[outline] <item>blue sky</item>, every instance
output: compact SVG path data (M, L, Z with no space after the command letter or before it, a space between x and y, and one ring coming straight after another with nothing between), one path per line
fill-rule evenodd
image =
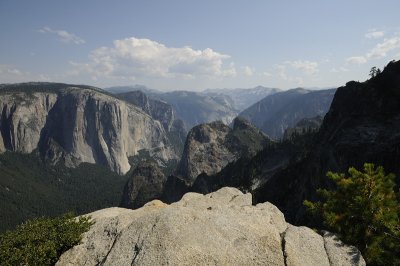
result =
M166 90L178 89L199 90L209 88L248 88L260 85L285 89L297 87L338 87L350 80L365 80L372 66L384 67L390 60L400 59L400 1L341 0L337 1L320 0L288 1L255 1L227 0L180 1L174 0L118 1L92 0L79 1L43 0L34 1L0 0L0 83L31 81L51 81L94 85L100 87L141 84L157 89Z

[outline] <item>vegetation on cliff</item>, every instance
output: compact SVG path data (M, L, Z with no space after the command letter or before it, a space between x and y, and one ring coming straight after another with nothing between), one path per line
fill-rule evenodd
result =
M0 235L0 259L1 265L54 265L63 252L80 243L82 234L88 230L92 224L89 217L80 217L76 220L72 213L54 218L37 218L28 221L20 225L13 231L8 231Z
M395 186L393 174L386 175L384 171L383 167L375 167L374 164L366 163L362 172L352 167L348 169L348 174L328 172L327 176L336 184L336 190L319 189L318 192L322 197L323 201L316 202L306 201L304 203L311 212L322 217L325 225L331 230L339 234L342 239L347 243L357 246L364 256L369 264L374 265L400 265L400 258L396 255L400 247L400 225L399 214L400 206L394 188Z

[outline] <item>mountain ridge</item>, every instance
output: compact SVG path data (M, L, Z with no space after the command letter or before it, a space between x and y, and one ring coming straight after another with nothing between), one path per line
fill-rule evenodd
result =
M311 222L307 220L303 200L317 200L316 188L333 188L333 185L325 175L329 171L346 173L349 167L361 168L365 162L383 166L387 172L396 174L396 184L400 185L400 168L399 164L400 158L400 117L400 61L392 61L384 69L382 73L364 82L351 81L337 89L332 105L312 143L308 147L305 156L271 178L269 182L254 192L257 202L270 201L279 207L290 221L297 224Z
M328 110L336 89L322 90L318 90L314 91L301 88L297 88L291 90L279 92L266 97L256 103L240 113L239 116L244 117L263 131L269 136L274 139L278 139L282 138L284 133L287 128L292 127L303 118L309 118L317 116L317 115L324 116Z

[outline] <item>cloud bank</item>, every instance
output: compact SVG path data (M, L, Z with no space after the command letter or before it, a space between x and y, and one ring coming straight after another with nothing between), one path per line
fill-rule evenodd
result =
M394 50L398 49L400 50L400 35L396 35L390 38L386 38L381 42L371 49L364 55L360 56L356 56L350 57L346 59L347 62L353 64L363 64L367 63L370 59L378 59L386 57L388 53Z
M112 47L101 47L92 51L89 56L89 61L84 64L72 63L76 66L79 65L94 77L121 78L134 80L138 78L176 78L193 79L199 77L215 78L232 77L236 75L236 70L233 63L227 64L226 63L230 56L216 52L209 48L202 50L196 50L187 46L178 48L172 47L168 47L161 43L148 39L141 39L133 37L114 41Z

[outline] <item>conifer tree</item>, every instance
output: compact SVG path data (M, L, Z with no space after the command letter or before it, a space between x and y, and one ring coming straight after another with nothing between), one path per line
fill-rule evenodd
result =
M328 172L327 176L337 185L336 190L319 189L318 192L324 200L323 202L315 202L305 201L304 203L309 210L313 213L322 216L325 225L340 236L344 242L357 246L367 261L371 265L400 265L400 258L397 253L400 249L400 238L399 205L394 188L395 186L393 174L385 175L383 167L379 167L375 168L374 164L365 163L363 173L352 167L348 169L348 174Z

